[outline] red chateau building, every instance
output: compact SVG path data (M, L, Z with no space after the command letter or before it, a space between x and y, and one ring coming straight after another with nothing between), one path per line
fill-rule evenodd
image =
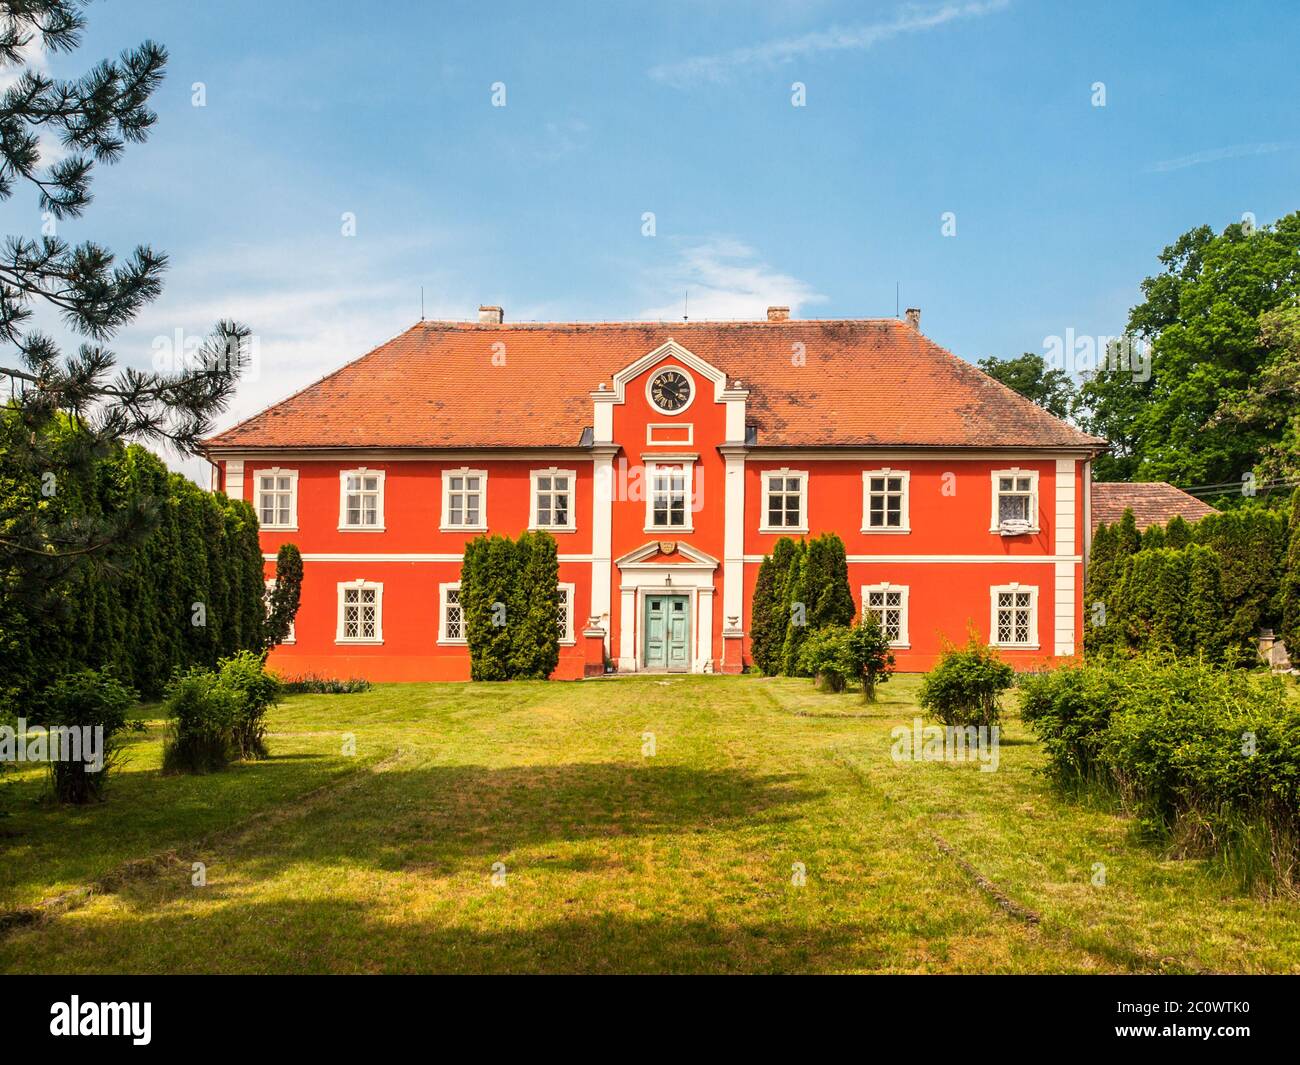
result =
M260 517L268 578L280 543L297 542L306 563L302 601L292 638L272 655L279 670L394 681L466 679L470 673L457 585L464 544L476 535L546 528L558 540L562 599L560 678L602 671L740 672L749 661L750 602L759 565L779 537L837 532L846 543L851 587L860 607L881 614L901 670L927 670L947 640L961 643L972 626L1018 667L1073 655L1081 648L1083 556L1089 527L1090 463L1105 443L1062 422L921 335L918 310L901 320L791 320L785 308L770 308L765 322L505 324L500 308L483 307L477 323L423 322L282 402L205 442L217 489L251 502Z

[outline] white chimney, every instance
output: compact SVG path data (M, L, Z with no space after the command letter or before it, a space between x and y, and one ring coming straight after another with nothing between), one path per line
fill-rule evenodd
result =
M503 309L499 306L487 306L481 305L478 310L479 316L479 323L484 324L499 325L503 323Z
M790 308L787 306L769 306L767 309L767 320L770 322L779 322L788 320L790 316Z
M908 323L918 332L920 332L921 308L908 308L905 313Z

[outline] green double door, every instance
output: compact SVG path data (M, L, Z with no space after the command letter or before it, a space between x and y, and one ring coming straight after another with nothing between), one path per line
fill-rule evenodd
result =
M690 636L689 597L682 595L654 595L646 595L644 625L644 664L646 669L664 669L671 672L687 672L690 668L689 642Z

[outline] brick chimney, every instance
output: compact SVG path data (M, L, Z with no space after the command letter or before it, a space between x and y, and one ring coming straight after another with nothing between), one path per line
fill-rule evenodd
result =
M790 316L790 310L788 306L769 306L767 309L767 320L770 322L778 322L787 321Z
M499 325L503 323L503 309L499 306L485 306L481 305L478 310L480 324L486 324Z
M918 332L920 332L921 308L908 308L905 313L908 323Z

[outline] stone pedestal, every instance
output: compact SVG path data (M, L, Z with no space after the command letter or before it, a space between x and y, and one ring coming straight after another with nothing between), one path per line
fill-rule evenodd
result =
M584 677L601 676L605 673L604 654L604 646L605 634L604 630L598 627L589 626L582 631L584 650Z

